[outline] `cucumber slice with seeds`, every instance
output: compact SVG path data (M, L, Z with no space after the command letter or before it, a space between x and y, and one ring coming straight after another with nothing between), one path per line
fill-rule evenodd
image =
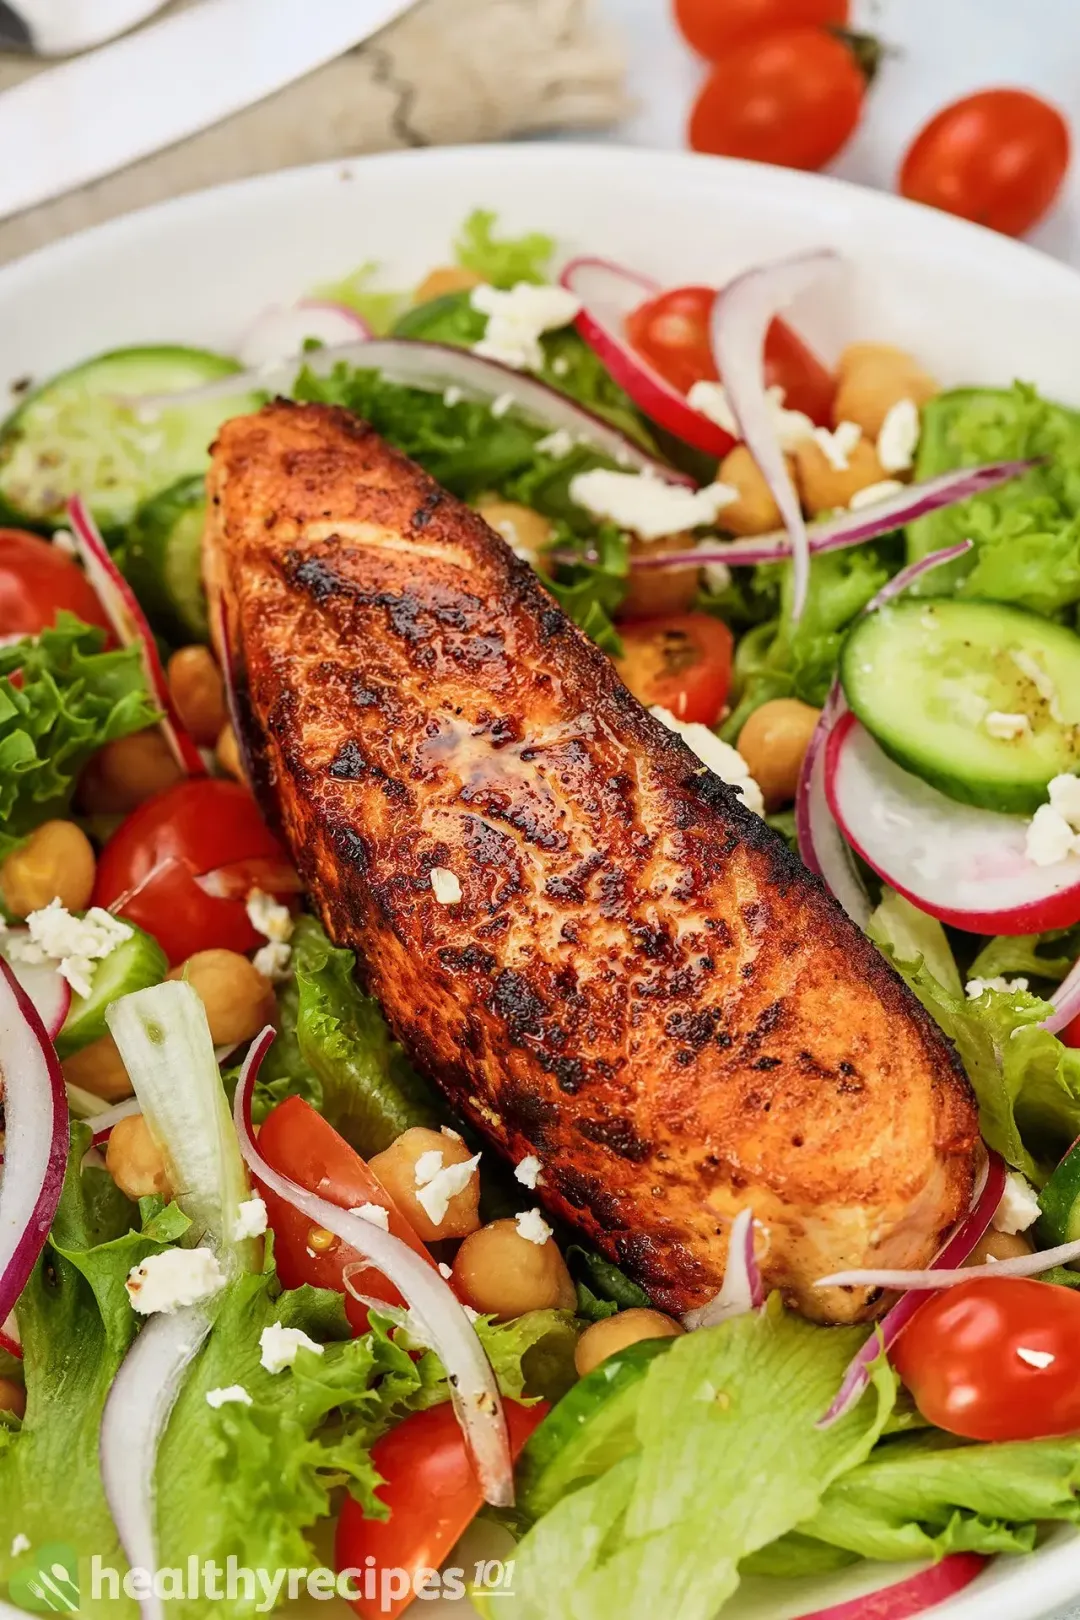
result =
M168 960L155 938L129 923L133 934L117 946L96 965L89 996L73 995L68 1014L55 1042L60 1059L67 1058L108 1033L105 1017L106 1010L113 1002L130 993L162 982L168 970Z

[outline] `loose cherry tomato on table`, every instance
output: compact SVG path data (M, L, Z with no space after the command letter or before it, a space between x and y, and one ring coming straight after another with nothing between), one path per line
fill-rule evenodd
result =
M724 706L730 684L733 642L732 633L722 621L703 612L629 622L619 626L624 651L615 661L620 678L645 707L662 706L681 721L715 725Z
M111 909L156 936L173 965L204 949L223 948L245 953L265 942L248 919L244 900L253 887L281 898L297 892L298 884L283 848L266 825L249 790L235 782L205 777L186 779L147 800L128 816L106 844L98 862L92 903Z
M1067 123L1057 109L1027 91L997 88L966 97L941 110L919 133L903 160L898 184L903 196L960 216L1014 237L1027 231L1046 213L1056 198L1070 163L1070 137Z
M850 0L675 0L674 11L678 27L690 46L706 59L715 60L735 42L748 36L795 25L809 25L843 27L848 21Z
M355 1570L351 1607L365 1620L392 1620L403 1612L421 1589L424 1572L437 1571L482 1506L482 1494L451 1405L446 1403L412 1414L375 1444L371 1460L386 1482L377 1492L392 1512L386 1521L365 1518L358 1502L347 1496L336 1530L335 1559L337 1571ZM503 1402L513 1458L517 1458L531 1434L550 1409L544 1401L528 1407L511 1401Z
M34 534L14 529L0 529L0 639L36 634L55 623L58 611L66 610L85 622L109 631L110 624L96 593L78 565L55 545Z
M259 1149L273 1168L327 1201L347 1209L370 1203L379 1205L388 1211L389 1230L409 1246L434 1268L436 1262L366 1163L317 1111L300 1098L290 1097L276 1107L264 1121L259 1132ZM356 1333L367 1331L367 1309L345 1289L344 1268L362 1263L358 1253L336 1238L328 1248L312 1247L313 1221L265 1186L262 1190L275 1240L275 1261L283 1287L294 1288L306 1283L344 1293L346 1313ZM351 1275L353 1289L399 1306L404 1303L398 1291L379 1273L370 1269Z
M689 286L667 290L644 302L626 318L626 334L633 348L674 387L687 394L697 381L719 379L710 338L709 321L717 290L703 286ZM836 382L831 374L787 324L777 318L770 327L765 346L765 384L783 388L787 408L804 412L820 425L828 425Z
M917 1312L896 1343L890 1358L924 1417L942 1429L970 1439L991 1442L1046 1438L1080 1432L1080 1294L1030 1278L977 1278L934 1296Z
M837 155L859 124L867 81L850 48L832 33L817 27L793 27L750 37L734 45L713 68L691 112L688 139L693 150L808 170L821 169Z

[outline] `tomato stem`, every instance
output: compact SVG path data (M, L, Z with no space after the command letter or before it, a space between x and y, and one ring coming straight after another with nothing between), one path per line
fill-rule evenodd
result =
M897 47L887 44L875 35L841 26L832 26L828 30L850 50L868 85L873 83L884 61L889 57L898 57L902 54Z

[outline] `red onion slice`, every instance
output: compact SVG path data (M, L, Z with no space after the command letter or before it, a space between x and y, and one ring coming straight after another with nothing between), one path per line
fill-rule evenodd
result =
M0 1188L0 1321L12 1312L44 1245L59 1202L68 1156L68 1114L63 1078L57 1056L34 1005L7 963L0 957L0 1051L2 1055L6 1153Z
M955 1275L964 1281L989 1271L998 1274L998 1267L1011 1262L998 1262L992 1267L968 1268L960 1272L948 1269L962 1264L986 1234L1004 1194L1007 1177L1006 1165L996 1153L989 1151L984 1175L970 1212L925 1272L910 1274L934 1278L927 1286L933 1289L948 1285L946 1279ZM819 1423L819 1427L829 1427L843 1416L861 1395L869 1383L869 1370L882 1353L888 1354L898 1337L924 1301L910 1292L890 1309L849 1366L836 1397ZM879 1283L868 1279L883 1277L887 1273L853 1272L818 1281L817 1286L844 1285L850 1279L865 1278L870 1286L893 1287L892 1283Z
M1049 998L1054 1011L1042 1022L1041 1027L1052 1033L1057 1034L1080 1015L1080 959L1078 959L1066 977Z
M903 492L857 512L846 511L806 529L812 557L857 545L891 532L931 512L942 510L988 491L1030 469L1036 462L1015 460L991 463L972 469L954 469L924 483L906 487ZM708 542L681 552L671 552L658 556L632 556L630 567L647 571L683 566L719 564L745 566L784 560L792 555L792 541L787 534L777 533L724 543Z
M830 250L820 250L746 271L718 293L710 323L714 358L742 438L772 494L789 537L793 567L792 624L798 624L805 607L809 582L810 547L799 498L787 469L766 390L764 358L766 337L773 321L793 299L826 272L842 264L838 255Z
M667 482L695 486L694 480L648 452L627 435L538 378L457 347L414 340L387 338L314 351L304 358L305 367L318 377L328 375L339 362L376 371L394 383L439 393L453 386L467 398L484 401L507 397L528 419L550 431L562 428L630 470L647 471ZM126 401L134 408L146 411L228 397L242 391L262 388L289 391L296 380L296 362L266 372L233 374L193 390L133 397Z
M99 1435L99 1460L104 1493L125 1555L131 1567L154 1571L157 1567L157 1540L155 1522L155 1472L158 1447L187 1370L210 1332L211 1318L197 1306L171 1313L157 1313L148 1319L131 1346L113 1382L104 1407ZM139 1599L141 1620L165 1620L164 1598L150 1594Z
M741 1316L761 1307L765 1297L759 1268L754 1250L754 1225L752 1209L745 1208L735 1217L729 1235L728 1257L721 1289L711 1301L684 1314L683 1323L688 1330L715 1326L734 1317Z
M141 652L144 670L150 692L164 714L160 724L169 746L182 770L189 776L205 776L206 770L201 754L179 719L174 707L153 634L134 593L110 556L95 522L82 498L75 495L68 503L68 513L78 554L88 578L100 599L120 644L125 647L137 645Z
M14 1313L11 1311L0 1327L0 1347L8 1353L18 1359L22 1359L22 1349L18 1326Z
M65 1022L72 998L71 988L54 962L30 963L9 958L7 948L8 942L29 935L27 929L11 928L0 939L0 954L4 955L13 974L35 1007L50 1040L54 1040Z
M721 460L736 442L730 433L688 403L686 398L632 347L625 336L625 320L632 311L661 290L659 283L604 259L586 256L573 259L563 270L559 283L579 299L582 309L574 325L614 379L646 416L682 441Z
M1032 1278L1059 1266L1068 1266L1080 1258L1080 1239L1064 1245L975 1267L936 1270L855 1270L840 1273L818 1280L815 1286L866 1286L901 1290L911 1295L948 1289L976 1279L999 1277Z
M251 1128L250 1105L258 1069L276 1034L268 1025L252 1044L240 1072L234 1100L234 1119L243 1156L256 1179L318 1225L335 1234L398 1289L445 1368L450 1385L453 1404L486 1501L495 1506L512 1507L514 1500L513 1468L505 1418L495 1376L479 1340L462 1307L440 1274L395 1235L304 1189L272 1167L261 1154Z
M314 339L327 346L336 347L369 339L372 335L370 327L353 308L329 300L303 299L291 306L272 306L261 313L247 330L237 348L237 357L245 369L275 368L284 362L301 358L306 341Z
M900 1581L844 1602L800 1616L797 1620L909 1620L942 1603L968 1586L984 1569L989 1560L983 1555L972 1553L954 1553Z
M92 1143L97 1148L107 1141L114 1127L123 1120L141 1114L141 1104L137 1096L132 1096L100 1112L87 1121L93 1132Z

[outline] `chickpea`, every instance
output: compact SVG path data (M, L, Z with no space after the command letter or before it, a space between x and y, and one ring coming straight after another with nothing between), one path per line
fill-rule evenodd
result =
M575 1351L575 1366L580 1377L584 1377L608 1357L634 1343L654 1339L681 1336L685 1331L677 1321L663 1313L650 1309L632 1308L591 1324L578 1341Z
M701 570L696 567L681 567L676 569L642 572L631 571L628 577L627 592L618 610L620 617L635 618L684 613L689 609L697 593ZM696 542L691 534L683 532L664 536L647 542L633 537L630 544L630 557L656 555L692 549Z
M1031 1254L1034 1246L1023 1233L1009 1234L997 1231L991 1228L978 1243L967 1260L962 1263L966 1266L982 1265L991 1259L1000 1261Z
M442 1156L441 1169L466 1162L472 1155L466 1143L458 1137L423 1127L413 1127L403 1132L387 1149L369 1159L370 1167L401 1212L410 1222L423 1241L430 1243L475 1233L480 1224L478 1211L480 1191L479 1176L474 1173L465 1187L451 1198L441 1221L436 1225L417 1196L423 1190L416 1182L417 1161L426 1153L439 1152Z
M873 441L864 435L845 455L847 466L843 468L834 467L816 441L809 439L799 442L793 452L796 481L803 507L812 517L837 508L846 508L856 492L891 477L880 464Z
M496 499L483 499L477 505L477 509L491 528L495 530L518 555L524 558L540 574L550 573L550 564L542 549L551 541L553 527L549 520L540 513L525 505Z
M737 536L748 536L771 532L782 527L782 519L771 492L760 470L744 445L738 445L721 461L716 480L739 490L739 499L721 509L717 520L723 528Z
M20 919L58 899L69 910L82 911L90 902L95 876L95 858L89 839L75 823L63 820L52 820L42 824L0 864L0 895L9 911Z
M167 677L171 696L180 719L197 744L206 747L213 747L228 720L223 676L209 649L201 645L191 645L177 650L170 658L167 669Z
M65 1080L109 1102L118 1102L132 1095L133 1087L112 1035L106 1035L63 1061L62 1066Z
M888 345L860 343L849 346L841 355L838 367L838 386L833 405L833 422L849 420L857 423L871 440L875 441L891 407L906 398L920 406L939 392L939 385L907 352Z
M136 1114L117 1122L110 1134L105 1155L106 1167L120 1190L133 1200L154 1195L171 1198L172 1192L163 1156L142 1115Z
M94 814L127 814L146 800L182 779L183 773L160 730L153 728L109 742L91 759L80 780L79 797L83 808Z
M266 1024L274 1022L276 1017L276 1000L271 983L247 957L227 949L213 948L196 953L167 973L168 980L185 980L195 989L204 1005L214 1046L228 1045L253 1038Z
M216 761L227 774L242 783L247 783L236 736L231 724L227 722L218 736L215 748Z
M753 777L761 788L767 809L772 810L792 801L795 796L801 766L811 737L820 717L820 710L793 698L781 698L768 701L753 711L743 726L738 738L737 747Z
M539 1245L521 1235L513 1218L493 1221L466 1238L453 1263L453 1281L457 1292L472 1308L508 1321L535 1309L556 1308L572 1310L576 1307L576 1291L563 1257L552 1238Z
M12 1379L0 1376L0 1411L9 1412L21 1420L25 1416L27 1400L24 1386Z
M417 287L413 294L413 305L419 305L448 294L467 290L482 283L484 279L476 272L466 267L454 265L437 267L430 272Z

